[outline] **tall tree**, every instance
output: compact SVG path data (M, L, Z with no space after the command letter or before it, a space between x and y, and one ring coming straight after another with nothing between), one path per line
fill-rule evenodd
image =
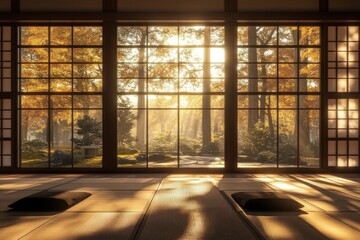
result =
M145 110L142 110L146 108L145 101L145 94L141 94L139 95L138 96L138 102L137 106L139 110L138 111L136 129L136 141L138 149L143 147L145 143L146 129L146 119ZM140 64L144 62L145 62L145 48L140 48L139 51L139 61L138 68L139 75L138 86L138 90L140 93L144 93L146 91L145 82L145 68L144 64ZM146 32L142 31L140 31L141 36L140 39L140 46L145 46L146 38Z
M248 56L248 60L250 63L248 66L248 75L249 77L248 90L250 93L254 93L258 92L258 71L256 61L257 63L257 48L255 47L257 43L257 31L255 26L250 26L248 29L248 44L250 45L249 50ZM248 128L249 130L254 129L256 124L258 120L258 111L256 110L249 110L248 113ZM258 96L256 95L249 95L248 103L248 107L252 109L256 109L258 106Z
M210 92L210 79L211 75L210 54L210 48L205 46L204 50L203 71L203 97L202 105L203 109L202 114L202 141L203 147L204 147L208 146L211 141L211 113L210 108L211 106L210 95L207 94ZM205 27L204 30L204 45L209 47L210 43L210 27Z

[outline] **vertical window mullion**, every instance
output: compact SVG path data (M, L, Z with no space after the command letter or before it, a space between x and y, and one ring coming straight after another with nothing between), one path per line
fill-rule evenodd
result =
M225 110L225 144L224 142L225 150L224 155L225 163L225 170L228 172L235 172L237 168L238 150L238 146L237 142L238 136L238 131L234 131L234 129L238 129L237 124L238 111L237 108L237 40L237 23L234 21L229 21L225 23Z
M52 131L51 126L51 115L52 111L51 100L50 90L51 70L51 64L50 60L51 58L50 54L51 54L50 48L51 50L50 39L50 26L48 26L48 37L47 35L48 41L47 47L48 53L48 57L47 61L48 69L48 77L47 75L48 83L47 95L48 105L48 110L47 108L48 116L48 125L47 129L48 143L48 167L51 168L51 140L52 136L51 131Z

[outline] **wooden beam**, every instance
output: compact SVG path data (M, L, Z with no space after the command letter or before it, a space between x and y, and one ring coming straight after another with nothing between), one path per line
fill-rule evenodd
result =
M103 12L116 12L117 10L117 0L103 0Z
M225 12L237 12L238 8L237 10L238 6L238 1L236 0L225 0L224 3L225 4L224 8Z
M328 12L329 10L329 5L328 0L319 0L319 12Z
M11 12L20 12L20 0L11 0Z
M216 22L229 20L236 21L258 21L286 22L295 21L315 21L319 22L330 21L360 21L360 12L276 12L248 12L244 13L232 12L204 13L163 13L165 12L141 13L137 12L131 13L107 12L46 12L27 12L19 13L14 12L10 13L0 13L0 22L27 21L66 21L70 22L81 21L104 21L108 20L119 21L134 21L138 22L159 21L167 21L171 22L186 21L195 21L199 22L204 21L210 22L212 21Z
M236 172L237 168L237 129L237 63L237 21L230 21L225 23L225 37L226 41L225 46L225 168L227 172Z
M103 167L105 171L114 171L117 167L117 94L117 31L116 23L111 21L109 22L105 21L103 25Z

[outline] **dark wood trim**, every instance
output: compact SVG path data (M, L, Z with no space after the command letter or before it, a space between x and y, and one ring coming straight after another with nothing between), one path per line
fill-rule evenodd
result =
M37 21L65 21L73 23L77 21L99 21L109 20L118 21L171 21L187 21L191 20L202 21L214 21L216 22L228 20L239 21L271 21L280 22L285 20L289 21L353 21L360 20L360 16L359 12L246 12L242 13L234 12L217 12L213 13L195 12L178 13L164 12L135 12L131 13L127 12L24 12L22 13L14 12L8 13L0 13L0 21L19 21L23 22L36 20Z
M320 168L326 169L328 165L327 151L328 143L327 145L328 139L328 132L327 134L328 122L327 106L328 96L328 84L327 79L328 73L327 69L328 65L327 60L328 53L328 49L327 44L328 46L327 37L328 33L327 24L323 24L321 28L321 37L320 41L321 51L321 82L320 87L321 97L320 126L321 124L320 131Z
M224 0L224 8L225 12L237 12L238 8L238 0Z
M11 12L20 12L20 0L11 0Z
M224 142L225 150L225 168L227 172L232 172L236 171L237 167L237 157L238 153L237 146L237 103L237 25L236 21L230 21L225 24L225 144Z
M327 133L327 115L326 111L327 107L327 98L332 97L339 98L352 96L358 99L358 93L327 93L326 79L327 73L327 22L322 24L321 39L322 58L321 59L322 82L321 89L322 100L321 123L321 166L318 168L237 168L237 69L236 71L237 59L236 45L237 39L237 18L238 14L229 13L228 15L222 15L230 18L225 23L225 33L226 43L225 47L226 57L225 74L226 72L225 89L225 168L212 169L206 168L197 168L193 169L185 168L180 168L176 169L172 168L117 168L116 160L117 158L117 142L116 131L117 121L116 100L117 92L116 75L117 63L116 48L117 22L114 20L106 20L103 24L103 117L103 121L104 125L103 130L104 137L103 142L104 149L103 158L103 168L61 169L48 168L40 169L29 168L17 169L17 140L13 136L14 168L0 169L0 173L208 173L223 173L227 172L246 173L355 173L360 171L360 167L341 168L333 167L327 167L326 151ZM12 38L13 36L12 51L12 78L16 81L13 81L11 97L13 100L13 126L14 134L17 134L17 88L16 79L17 71L16 67L17 57L17 50L16 46L17 34L17 25L13 23ZM292 21L286 18L286 21L280 21L285 24ZM251 21L251 24L261 24L260 20L257 22ZM194 18L200 23L203 19ZM276 25L277 21L267 22ZM311 22L306 22L310 25L317 23ZM155 14L150 17L156 18ZM76 18L73 14L72 20ZM360 15L356 18L360 20ZM215 23L222 22L223 19ZM184 17L186 15L177 15ZM211 14L206 17L212 16Z
M117 10L117 0L103 0L103 12L116 12Z
M329 10L329 0L319 0L319 12L328 12Z
M187 168L116 168L112 169L96 168L28 168L16 169L4 168L0 170L0 174L13 174L17 173L30 174L39 173L43 174L56 173L64 173L68 174L81 173L117 173L121 174L132 173L152 173L175 174L224 174L229 172L223 168L220 169L216 168L197 168L193 169ZM331 174L354 173L359 173L360 169L359 167L330 167L326 169L314 168L240 168L232 172L235 174L322 174L326 173Z
M103 25L103 168L108 171L116 169L117 165L117 117L117 36L117 27L115 22L107 21Z
M17 56L18 58L17 49L17 42L18 34L17 25L13 24L11 27L11 36L12 40L11 45L11 58L12 56L11 63L11 88L12 110L12 116L11 114L12 122L12 167L17 169L18 165L18 154L19 156L18 149L18 117L17 108L18 104L17 93L18 88L17 71Z

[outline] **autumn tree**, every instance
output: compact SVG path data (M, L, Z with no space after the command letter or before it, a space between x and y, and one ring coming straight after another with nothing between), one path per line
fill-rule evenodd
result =
M87 115L84 115L84 117L78 120L76 124L77 126L76 134L82 138L74 138L74 143L78 146L87 146L95 144L100 144L102 140L102 124L95 119Z

